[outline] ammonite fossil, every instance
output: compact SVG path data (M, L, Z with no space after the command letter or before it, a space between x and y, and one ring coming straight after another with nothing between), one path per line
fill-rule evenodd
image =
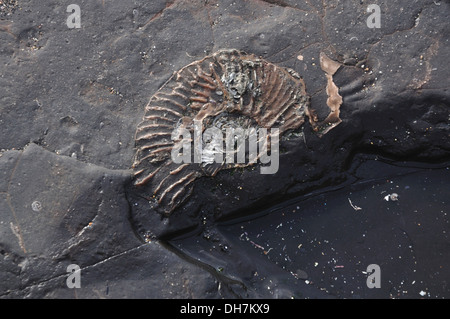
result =
M277 135L297 129L303 124L309 111L309 98L305 90L304 82L295 71L277 66L259 57L237 50L222 50L184 67L173 75L151 98L146 108L143 120L138 126L136 133L135 140L137 150L133 167L135 174L134 184L138 187L144 187L147 197L157 210L168 215L189 196L193 189L194 181L202 176L212 176L222 169L253 165L255 160L244 159L232 163L225 161L226 155L221 162L211 160L215 149L211 149L212 141L201 135L209 129L223 130L240 128L246 137L256 130L277 128ZM188 152L183 161L173 152ZM270 136L259 134L258 142L267 141ZM227 134L224 138L216 142L216 146L225 142ZM198 157L195 151L199 148L204 151ZM195 141L200 137L200 145L195 146Z

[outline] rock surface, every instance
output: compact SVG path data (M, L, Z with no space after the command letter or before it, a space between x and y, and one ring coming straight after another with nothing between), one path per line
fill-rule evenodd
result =
M437 163L442 176L448 176L445 162L449 160L450 144L449 79L448 1L315 1L261 1L80 1L81 28L68 29L66 6L56 1L2 1L0 12L0 297L5 298L114 298L329 297L450 297L448 284L436 271L447 274L450 261L445 239L450 229L446 215L428 219L427 232L409 238L416 250L413 262L436 260L436 264L421 269L420 280L427 281L425 272L432 268L440 290L433 294L390 294L389 287L401 292L401 285L387 281L375 296L354 290L351 284L332 287L332 275L311 273L319 248L303 253L304 263L297 261L280 267L280 262L267 261L257 246L239 241L242 232L224 228L221 223L259 213L272 206L288 207L289 201L311 192L321 193L331 187L349 185L355 181L352 170L360 152L404 162ZM308 124L301 133L281 143L280 169L276 175L261 175L257 169L223 171L213 178L205 178L197 183L191 199L168 219L162 219L132 190L130 169L135 151L134 134L150 98L179 68L223 48L234 48L258 55L275 64L293 69L302 76L318 117L323 120L328 116L327 78L320 64L321 52L342 66L332 76L343 100L340 110L341 123L320 138ZM326 238L333 221L358 225L357 221L321 212L310 216L300 228L318 231L318 238ZM81 267L82 289L68 289L66 267L76 263ZM381 8L381 28L368 28L366 7L374 2ZM373 164L364 167L369 173L357 173L358 178L370 180L393 175ZM360 239L336 234L335 244L342 253ZM396 218L387 218L376 226L379 232L398 230ZM402 263L391 264L382 256L388 274L401 274ZM411 233L411 206L402 216L406 233ZM447 179L434 179L437 194L449 187ZM431 258L423 242L431 241L440 258ZM272 224L258 220L257 225L275 236ZM408 245L406 238L393 236L392 241L399 245ZM443 209L439 204L420 211L438 212ZM205 244L195 243L198 237L204 238ZM311 277L318 285L305 284ZM262 247L253 237L248 239ZM206 250L199 256L199 247Z

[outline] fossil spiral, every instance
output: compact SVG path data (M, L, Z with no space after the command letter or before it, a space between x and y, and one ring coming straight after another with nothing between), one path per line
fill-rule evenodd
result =
M254 163L231 163L210 161L203 156L200 161L188 162L180 162L173 159L173 151L176 146L183 145L186 150L193 151L189 146L195 139L195 129L200 127L201 133L211 127L223 130L227 128L240 128L247 129L255 127L265 129L277 128L280 135L289 130L297 129L305 122L305 115L309 114L309 98L306 92L304 82L295 71L277 66L259 57L235 49L222 50L184 67L177 72L152 96L145 109L144 118L138 126L135 137L136 153L133 166L135 187L145 187L149 200L154 203L156 210L168 215L191 194L195 180L202 176L212 176L222 169L246 166ZM182 138L173 132L183 132L192 133ZM207 141L203 140L201 146L205 150Z

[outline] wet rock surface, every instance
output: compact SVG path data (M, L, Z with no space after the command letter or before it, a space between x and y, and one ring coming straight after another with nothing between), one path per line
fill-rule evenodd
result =
M450 257L448 243L449 139L448 23L449 1L344 2L340 1L134 1L80 1L81 28L68 29L66 6L54 1L3 1L0 10L0 296L4 298L219 298L223 297L314 298L447 298ZM327 78L320 64L321 52L341 65L332 77L342 97L340 112L341 123L321 137L307 123L301 132L283 140L280 146L280 169L275 175L261 175L257 167L220 172L214 177L197 180L191 199L166 219L150 209L147 201L137 195L131 183L135 132L150 98L179 68L223 48L234 48L260 56L272 63L295 70L302 76L319 120L324 120L331 110L327 104ZM81 289L66 288L67 266L74 263L81 267ZM381 289L368 289L366 267L377 263L381 269ZM381 8L381 28L367 27L367 6L373 3ZM398 201L384 201L385 195L398 193Z

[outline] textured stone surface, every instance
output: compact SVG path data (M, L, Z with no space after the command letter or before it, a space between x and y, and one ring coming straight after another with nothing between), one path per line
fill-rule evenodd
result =
M246 297L351 297L351 286L342 285L339 291L331 288L332 280L325 272L320 285L308 285L278 265L257 259L244 262L229 273L214 261L214 252L195 261L198 251L186 240L185 246L166 241L171 237L192 234L206 238L210 249L218 249L231 235L218 226L217 222L255 213L305 194L352 181L348 171L353 166L355 153L370 153L397 161L444 162L449 160L450 140L449 136L448 23L449 1L418 1L277 1L78 1L81 11L81 29L68 29L66 6L58 1L3 1L0 10L0 296L4 298L83 297L184 297L191 298ZM134 149L134 134L150 97L180 68L209 54L225 48L235 48L260 56L271 63L292 69L301 74L320 121L329 115L326 90L327 78L319 63L321 52L342 65L332 77L344 102L340 107L341 123L320 139L308 124L300 134L282 142L279 172L273 176L261 175L257 169L220 172L215 178L204 178L196 184L191 199L167 220L151 212L147 202L138 196L130 185ZM82 289L72 290L65 287L66 268L71 262L82 266ZM368 29L366 7L372 3L379 4L381 11L381 29ZM231 258L218 254L230 263L260 250L255 246L233 244ZM447 246L435 245L444 258L430 258L448 269ZM439 242L443 237L433 237L428 231L413 240ZM388 231L397 224L395 219L386 219L380 230ZM418 245L417 258L427 259L427 247ZM442 291L429 297L449 297L445 282ZM384 171L375 169L377 174L361 178L383 178ZM318 250L302 256L311 263ZM328 214L320 214L325 226L331 220ZM351 246L353 238L346 238L340 244ZM381 293L380 298L398 296ZM387 267L391 274L402 273ZM274 226L265 225L268 234ZM429 220L429 228L438 227Z
M131 172L107 169L89 164L84 164L71 158L48 152L33 143L20 152L15 151L5 152L1 158L3 172L9 173L1 193L1 264L2 270L1 291L3 297L14 298L70 297L87 298L173 297L194 298L219 296L215 279L197 267L186 262L156 243L143 243L137 239L128 220L129 208L123 186L131 177ZM79 292L66 288L67 274L66 269L71 263L81 266L82 288Z

